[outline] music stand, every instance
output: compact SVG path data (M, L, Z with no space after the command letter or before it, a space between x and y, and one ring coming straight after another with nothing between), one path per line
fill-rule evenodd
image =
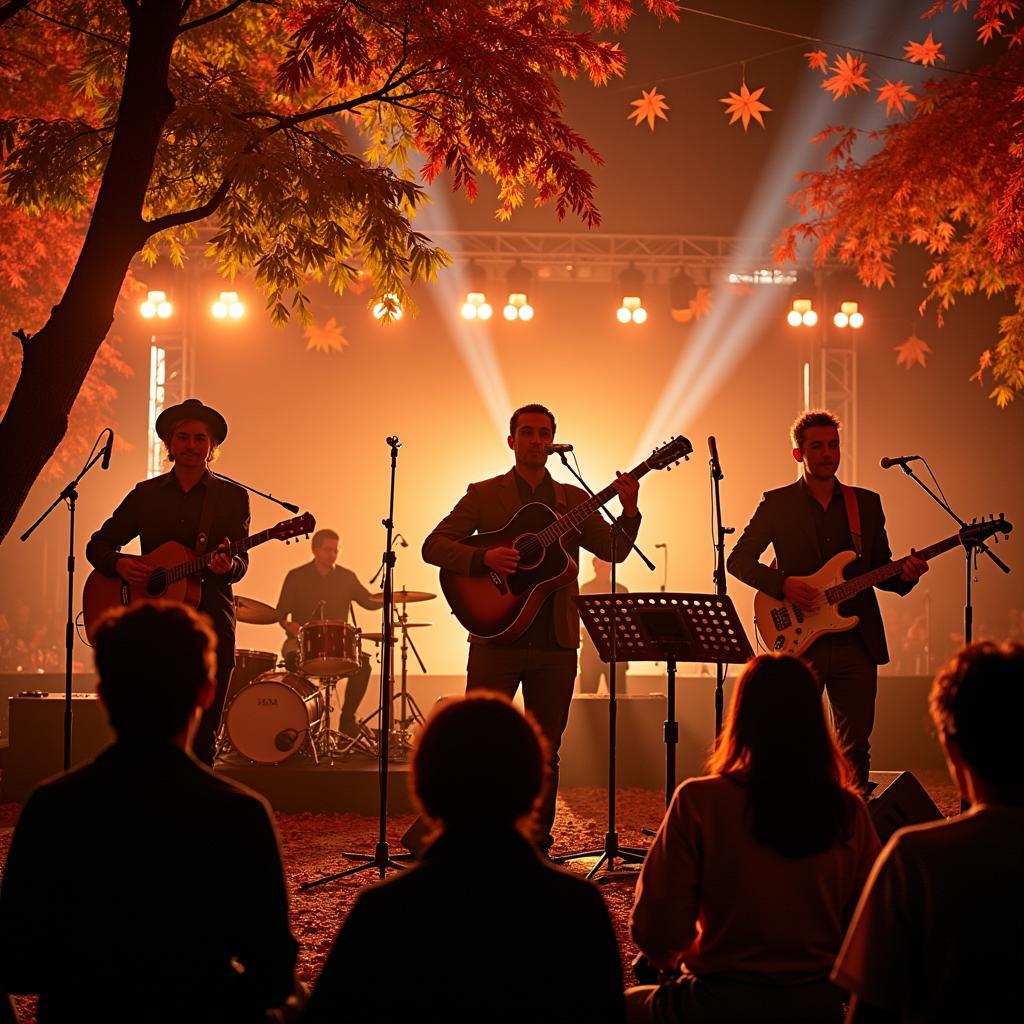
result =
M616 628L616 655L624 661L665 661L667 668L665 741L666 749L666 807L675 789L676 751L679 735L676 714L675 681L677 663L744 663L754 655L731 598L712 594L651 592L580 596L578 602L581 619L603 661L610 657L612 628Z

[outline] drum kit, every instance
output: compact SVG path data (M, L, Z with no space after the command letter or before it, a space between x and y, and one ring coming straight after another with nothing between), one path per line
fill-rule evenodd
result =
M370 655L362 650L363 641L382 644L382 632L362 632L358 627L341 620L314 619L301 626L296 641L286 641L283 663L271 652L238 649L226 699L220 737L220 752L231 749L251 763L270 766L280 764L302 751L317 765L322 759L331 764L356 752L376 756L381 725L389 730L391 756L397 760L407 756L412 746L412 729L423 724L424 716L407 688L407 658L410 648L425 671L408 631L429 626L430 622L410 622L407 605L435 599L435 593L403 590L394 592L395 613L392 643L400 643L401 673L398 687L392 685L393 701L391 708L378 708L357 723L356 735L345 734L331 727L332 701L336 685L369 663ZM234 600L237 620L246 624L267 625L280 622L276 608L251 598L236 596Z

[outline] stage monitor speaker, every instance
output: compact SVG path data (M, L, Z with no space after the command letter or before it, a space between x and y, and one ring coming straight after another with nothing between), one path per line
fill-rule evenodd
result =
M11 697L9 703L10 741L3 781L3 801L22 802L38 783L62 771L64 739L64 694L35 693ZM72 695L72 738L71 765L75 766L94 757L114 740L114 736L108 722L105 710L95 694L77 693Z
M875 785L869 796L867 805L881 842L885 844L895 831L906 826L942 819L942 815L926 791L911 772L882 771L869 773L869 781Z

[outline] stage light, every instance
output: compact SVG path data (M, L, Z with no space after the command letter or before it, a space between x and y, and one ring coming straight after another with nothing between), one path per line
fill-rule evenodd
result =
M218 300L213 303L211 309L212 315L218 319L239 319L244 315L245 309L244 305L239 299L238 293L233 291L220 292Z
M642 304L639 296L623 296L620 307L616 312L616 317L621 324L628 324L632 323L641 324L646 321L648 315Z
M787 317L787 321L790 326L797 327L801 326L802 322L802 317L799 311L793 309L788 312Z
M840 310L835 313L833 319L834 325L838 328L844 328L848 326L849 322L849 318L847 314Z
M397 321L401 319L404 312L400 304L398 296L393 293L389 293L384 299L376 304L373 309L373 315L375 319L380 320L390 311L391 321Z
M624 306L620 306L616 312L617 318L620 323L627 324L631 321L631 317L632 315L629 309Z
M843 301L840 306L840 310L836 312L833 318L834 325L839 328L845 328L847 325L854 329L858 329L863 326L864 318L858 309L858 303L853 301Z
M818 316L817 312L811 309L803 313L802 320L804 326L812 327L816 325L818 321Z
M485 294L480 291L472 291L466 294L466 299L461 308L461 314L464 319L471 320L477 319L484 321L490 319L493 313L492 307L486 300Z
M531 321L534 315L534 309L529 303L525 303L519 307L519 319L523 321Z
M647 318L647 311L642 306L632 311L631 318L634 323L641 324L645 322Z
M859 312L855 312L850 315L849 320L850 327L854 329L860 329L864 323L864 316Z
M511 292L508 296L508 302L504 308L503 313L505 319L509 321L522 320L527 321L533 318L533 308L527 303L527 295L523 292Z
M166 292L159 290L150 290L145 301L140 306L140 313L144 319L158 318L165 319L169 318L173 312L173 304L167 300Z
M793 301L791 310L787 314L787 321L792 327L807 326L814 326L818 320L818 316L812 307L812 300L808 298L798 298Z

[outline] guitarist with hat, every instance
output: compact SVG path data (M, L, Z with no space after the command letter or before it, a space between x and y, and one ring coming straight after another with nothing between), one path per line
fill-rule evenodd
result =
M135 583L146 580L155 567L146 563L146 554L166 542L175 541L201 554L220 543L221 548L248 535L250 522L249 500L246 490L211 475L208 468L229 432L225 418L214 409L193 398L163 410L154 425L173 468L166 474L138 483L89 541L85 557L99 572ZM209 766L213 763L216 733L234 662L235 622L232 585L242 579L248 569L248 553L229 555L216 551L201 578L201 595L197 610L208 615L217 638L217 688L213 702L204 714L194 741L195 757ZM121 554L121 548L138 536L142 557Z
M858 554L845 573L848 580L892 561L880 496L873 491L841 485L836 476L840 461L839 420L827 410L811 410L802 414L791 427L792 455L803 468L798 482L767 492L729 556L726 567L731 575L765 594L790 601L805 613L814 613L825 599L822 591L798 578L815 574L831 557L848 550ZM881 613L873 589L869 587L839 607L842 614L860 617L855 629L821 635L801 656L811 664L828 694L839 736L861 789L867 789L870 760L870 735L873 728L878 666L889 661ZM876 585L905 597L929 565L911 552L900 574ZM773 546L776 564L768 566L758 560L769 545Z
M575 601L578 588L576 577L549 595L529 625L516 639L470 637L466 691L485 689L513 697L521 683L525 704L549 742L551 750L551 779L540 810L540 846L546 850L552 843L551 828L555 815L560 741L568 719L577 668L580 624ZM466 493L426 539L422 551L424 561L466 576L514 572L521 556L515 547L475 548L461 541L474 533L500 530L524 505L539 501L561 515L589 498L581 488L554 481L546 468L547 446L555 440L556 418L544 405L530 404L513 412L507 442L516 459L513 468L500 476L470 484ZM637 507L639 482L627 474L618 474L613 486L622 504L621 529L626 538L617 538L616 561L625 560L642 521ZM578 566L580 545L607 562L611 557L611 528L598 511L581 521L569 553Z

